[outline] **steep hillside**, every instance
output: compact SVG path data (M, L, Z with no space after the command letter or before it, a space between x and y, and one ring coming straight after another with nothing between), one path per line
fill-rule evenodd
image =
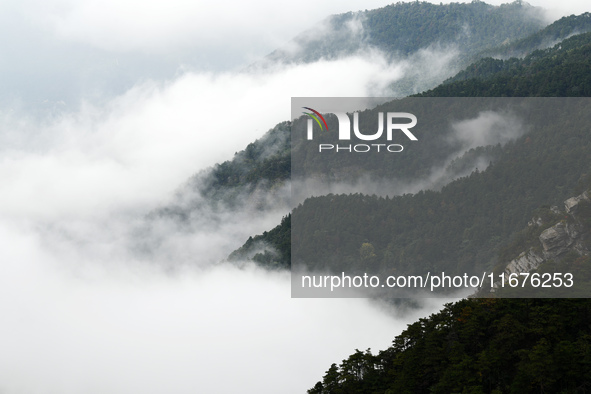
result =
M308 201L309 207L301 209L303 213L323 204L333 205L335 201L347 205L361 198L371 201L377 207L373 215L379 216L387 212L397 218L392 234L401 234L399 238L388 239L375 235L378 254L382 262L411 264L421 260L425 266L435 264L459 268L476 263L486 266L495 263L496 250L515 232L523 228L538 207L549 202L557 204L569 197L581 174L589 171L591 151L589 135L585 128L575 130L567 136L541 126L535 134L525 135L507 146L482 148L468 153L476 156L485 154L494 159L494 165L483 171L452 183L439 192L426 192L411 196L395 197L389 201L375 197L348 196L321 197ZM502 71L489 78L472 79L443 85L420 96L542 96L591 95L591 32L572 37L550 49L535 52L522 60L513 60L519 65L508 71ZM390 168L418 177L426 168L420 164L433 165L444 151L425 146L425 150L417 149L412 159L407 156ZM360 235L342 250L352 256L368 236ZM331 240L318 238L319 255L328 258L322 253L330 253ZM313 222L321 226L335 223L318 219ZM433 138L434 146L442 147L441 140ZM312 233L323 228L305 228ZM577 120L581 121L587 116L584 112ZM429 212L437 213L434 217L425 216ZM361 227L365 228L363 218L359 218ZM273 241L269 241L272 247L279 247ZM279 265L290 265L287 261ZM398 251L392 257L392 250Z
M150 213L150 217L166 217L176 219L182 222L189 220L192 214L200 214L202 209L212 210L263 209L273 205L287 204L289 197L289 192L286 188L290 175L291 163L289 154L290 146L290 122L282 122L270 130L261 138L250 144L242 151L235 153L234 158L193 175L177 192L175 200Z
M354 20L363 24L364 44L407 55L418 48L429 46L434 42L443 43L462 43L461 47L470 51L507 41L534 32L529 37L517 42L516 47L524 51L550 39L561 37L586 28L589 18L582 16L565 18L539 31L543 24L539 16L539 11L526 4L516 2L496 7L480 2L465 4L434 5L426 2L396 3L381 9L366 11L355 15L351 13L333 17L328 23L332 26L328 31L350 29ZM237 208L246 204L252 208L261 208L274 201L284 201L287 196L285 186L291 170L290 155L290 122L285 122L277 125L264 136L236 154L234 158L196 175L180 188L174 201L153 212L152 215L176 217L183 220L188 219L194 211L206 204L215 209L222 207ZM455 147L442 143L443 136L428 139L417 150L415 159L411 162L398 158L388 165L385 173L388 178L403 182L428 176L432 168L447 165L451 155L462 155L462 152L454 152ZM309 56L331 57L330 53L340 53L342 45L351 45L350 37L331 33L324 45L324 49L314 50L314 43L306 43L302 52ZM488 58L481 66L476 64L457 75L458 79L465 79L476 72L480 74L494 72L513 67L511 60L499 67L498 62ZM474 168L473 159L479 155L473 152L455 161L449 171L460 176ZM409 93L416 91L415 81L405 81L410 87ZM462 95L456 91L465 88L455 86L454 96ZM436 182L429 187L441 187L444 183ZM439 92L427 95L446 96L445 92ZM304 40L305 34L297 40ZM318 35L317 42L323 42Z
M427 97L531 97L535 96L552 97L571 97L582 96L586 97L591 95L591 33L586 33L573 36L545 50L537 50L522 59L513 58L506 60L501 60L486 58L474 63L455 77L452 82L441 85L418 96Z
M467 299L448 305L440 312L410 325L403 333L395 338L391 347L375 355L358 350L339 365L333 364L309 393L441 393L460 392L483 393L585 393L591 389L591 305L588 299L516 299L485 298ZM472 207L488 196L497 196L497 204L514 207L515 199L529 195L523 202L529 205L531 193L551 193L556 197L544 200L542 208L522 205L520 209L501 217L503 221L526 213L529 217L520 219L522 231L515 233L498 253L496 272L575 272L579 278L589 281L590 264L588 250L591 213L587 199L591 158L589 127L579 127L578 138L561 128L553 130L558 139L525 136L511 147L512 153L483 172L451 184L445 188L463 190L452 202L470 199ZM582 96L590 96L589 71L589 33L573 37L550 49L535 52L525 58L495 61L488 59L471 67L460 79L427 92L424 96ZM466 227L469 235L482 224L486 228L489 223L478 221L478 215L494 210L494 204L477 209L473 227ZM478 242L482 249L508 232L495 230ZM536 139L544 153L535 160L528 149ZM497 188L489 189L487 185L493 172L500 176ZM428 239L421 234L422 245L409 256L420 256ZM539 168L530 167L520 160L529 156L534 161ZM567 170L570 155L579 156L579 161ZM478 192L473 196L463 191L472 183ZM571 179L560 177L563 170L573 175ZM497 290L492 296L508 295L507 291ZM565 200L565 211L554 206ZM425 223L433 220L427 214L420 218ZM424 201L424 197L414 195L406 198ZM423 213L430 207L415 205ZM482 69L486 63L499 69ZM504 188L508 185L517 186L512 192ZM446 234L439 232L435 241ZM504 165L508 172L498 172ZM521 188L515 181L526 183ZM563 200L555 199L561 193ZM538 292L537 296L549 296Z
M322 58L329 59L353 53L366 48L376 48L396 58L404 57L431 46L453 46L458 48L463 55L472 55L485 49L529 35L545 26L541 10L519 1L499 6L492 6L480 1L468 3L435 4L415 1L417 2L399 2L382 8L332 16L326 20L319 26L296 37L287 49L280 49L268 55L270 60L288 62L311 62Z
M399 2L382 8L332 16L314 28L301 34L283 48L276 50L255 66L262 67L268 64L313 62L320 60L331 60L353 55L373 56L377 53L388 62L396 65L400 75L389 86L389 95L403 97L430 89L456 73L476 59L486 55L481 53L491 48L526 37L542 29L547 23L542 17L541 10L521 1L495 6L479 1L465 3L436 4L415 1L411 2Z
M501 250L495 273L496 282L493 290L489 287L480 290L478 295L482 297L547 297L551 296L588 297L591 284L591 188L578 195L565 200L563 209L558 206L540 208L529 222L527 227L515 235L513 241ZM548 278L560 284L563 275L567 276L567 280L572 281L572 286L554 288L549 286ZM533 286L532 284L546 283L546 287ZM499 277L502 272L503 280ZM588 178L586 184L591 182ZM540 283L535 278L541 279ZM559 273L558 277L553 273Z
M587 300L549 299L466 299L446 306L442 311L409 325L405 331L394 339L391 347L374 355L368 350L364 352L358 350L338 365L333 363L320 381L308 391L309 394L400 393L424 394L439 393L587 393L591 388L591 304Z
M523 57L535 50L552 47L561 41L571 36L588 32L591 30L591 13L586 12L580 15L573 15L564 17L556 21L539 31L524 38L507 43L496 48L487 49L477 55L478 58L487 57L500 58Z
M227 260L231 262L250 260L268 269L291 269L291 213L283 218L280 224L268 232L249 238L244 245L230 254Z
M572 274L574 286L567 292L541 287L542 281L533 289L530 282L524 288L498 284L495 292L481 291L479 299L472 298L449 304L440 312L412 324L401 334L394 339L391 347L374 355L369 349L364 352L357 350L339 365L333 363L320 381L307 392L311 394L334 393L439 393L462 392L487 393L585 393L591 388L591 304L588 299L525 299L497 298L524 295L546 297L553 295L588 297L591 280L591 188L566 200L563 211L556 206L540 208L528 225L501 253L501 258L514 255L516 250L525 250L516 258L498 267L507 274L526 274L532 275L558 272ZM591 185L591 176L581 180L579 187Z
M488 168L452 182L438 191L424 191L411 195L395 196L388 198L360 194L350 195L329 195L310 198L292 212L292 236L300 241L291 248L301 245L301 249L291 249L311 268L337 267L350 270L367 269L367 263L359 261L359 251L363 244L369 242L375 250L374 269L384 274L425 273L430 270L454 273L480 271L492 268L497 250L515 232L525 226L534 209L546 203L557 204L569 197L581 174L591 171L591 140L587 128L591 121L591 106L589 101L576 103L568 110L557 100L553 107L557 113L537 114L532 123L532 131L502 147L496 147L498 158ZM563 124L572 123L558 132L554 121Z

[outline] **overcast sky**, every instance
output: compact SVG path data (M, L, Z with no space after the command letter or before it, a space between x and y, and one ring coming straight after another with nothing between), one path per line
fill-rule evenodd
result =
M226 59L236 57L243 59L248 56L257 57L281 45L298 33L312 26L331 14L375 8L392 3L384 0L348 0L336 2L307 0L296 2L257 1L253 2L227 2L211 0L199 1L176 0L143 2L139 0L52 0L46 1L26 0L17 2L12 1L4 2L3 8L11 9L13 13L3 13L6 18L18 15L23 21L12 20L13 23L28 23L60 39L87 44L94 47L120 53L135 51L152 54L170 54L179 51L204 51L210 56ZM559 2L548 0L537 0L529 3L549 9L552 19L573 13L588 11L589 3L582 0L568 0ZM490 4L502 4L500 0L492 0Z
M238 70L286 43L298 33L315 25L331 14L375 8L389 4L385 0L369 0L277 2L273 1L239 2L170 0L166 1L114 0L99 1L95 0L7 0L0 3L0 32L5 39L0 42L0 106L13 105L15 100L20 99L27 105L55 106L74 105L82 97L95 100L120 93L146 78L159 80L172 78L183 70L218 71ZM588 11L587 2L578 0L559 1L538 0L531 4L549 8L549 18L556 19L563 15Z
M363 300L290 300L288 275L213 265L252 235L272 228L286 212L277 210L255 214L229 212L188 233L166 225L156 230L166 237L150 259L129 250L130 235L150 210L169 200L176 189L193 173L227 159L279 122L290 119L290 96L379 96L387 86L414 66L408 62L389 64L377 53L303 65L270 68L264 73L243 73L243 68L331 14L386 5L387 1L367 0L278 2L274 1L236 2L181 0L153 1L127 0L3 0L0 7L0 246L0 393L67 393L302 392L313 386L332 362L338 362L356 349L383 349L412 320L438 310L442 300L401 319ZM539 1L532 4L553 7L552 18L588 10L587 1ZM445 71L447 57L433 50L421 60ZM171 262L185 268L173 275L166 269Z

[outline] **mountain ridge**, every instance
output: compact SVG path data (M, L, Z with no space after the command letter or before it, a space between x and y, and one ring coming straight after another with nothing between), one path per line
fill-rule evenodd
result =
M577 87L579 95L591 95L591 71L591 56L587 55L591 49L591 33L586 33L569 38L552 48L541 51L536 51L521 61L524 65L516 69L510 74L499 72L494 78L488 79L473 78L467 81L458 81L441 86L420 96L434 97L439 96L494 96L498 90L503 89L510 96L516 89L526 95L540 96L542 90L556 96L563 96L571 92L573 87ZM531 137L525 136L518 140L524 148L531 143ZM516 85L506 85L506 80L510 78L528 82ZM513 231L518 231L525 223L525 217L518 223L514 223ZM490 157L494 157L499 154L498 148L490 147L489 152ZM466 91L466 86L476 86L476 93ZM543 167L533 164L531 169L534 173ZM544 202L538 199L538 203L531 206L532 210ZM573 173L571 184L577 179L579 175ZM559 81L560 84L548 86L552 81ZM289 262L277 262L283 266L289 266ZM541 71L534 73L530 72L531 67ZM521 157L523 155L516 152L513 156ZM506 160L514 160L510 154ZM557 180L561 177L560 173L556 173ZM555 157L554 162L559 163L559 159ZM533 77L536 82L529 82ZM271 242L271 247L278 247ZM574 151L580 148L573 146ZM555 142L560 144L560 138ZM561 196L566 198L566 193ZM582 134L579 138L585 138ZM530 137L530 142L526 142ZM263 236L260 240L265 240Z

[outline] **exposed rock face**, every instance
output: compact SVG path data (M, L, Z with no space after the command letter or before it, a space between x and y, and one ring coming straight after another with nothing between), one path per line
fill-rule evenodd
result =
M587 241L589 237L589 231L579 221L577 215L582 201L591 201L591 193L587 191L578 196L570 198L564 201L566 213L575 221L563 221L543 231L539 237L541 243L544 251L544 259L553 259L561 255L570 250L574 250L581 255L590 253L590 248Z
M509 275L514 274L518 274L522 273L529 272L538 268L545 260L544 258L535 253L533 249L531 249L528 251L523 253L518 257L510 262L506 267L504 271L505 273L505 278L509 278ZM498 281L493 284L491 291L493 294L501 285L502 281Z
M533 247L508 263L504 271L507 277L511 274L518 274L532 271L536 269L543 263L548 260L559 259L565 254L570 251L574 251L580 255L587 255L591 254L591 230L580 215L584 212L581 202L587 202L591 201L591 191L587 191L578 196L570 198L564 201L567 217L553 226L545 230L540 234L539 239L543 249L542 254L536 253ZM527 226L542 226L542 219L534 216ZM565 213L560 211L557 207L551 207L551 212L564 216ZM491 292L495 292L495 289L500 287L501 283L500 281L494 284Z
M539 266L544 260L541 256L539 256L531 249L527 252L523 253L517 258L511 261L506 267L505 272L507 274L527 272L538 268Z
M566 229L567 227L566 223L561 222L543 231L539 237L541 243L544 251L544 256L547 258L554 258L568 251L568 247L571 246L574 241L569 235Z
M566 212L570 214L576 214L577 208L581 201L589 201L591 198L591 194L589 191L585 191L585 192L578 196L567 199L564 203L565 204Z
M569 223L566 228L568 234L574 241L574 245L571 247L580 255L586 255L591 254L591 232L589 228L589 220L588 213L584 215L584 210L583 206L591 202L591 190L587 190L579 196L571 198L565 201L565 210L575 219L575 223ZM581 217L582 214L585 217Z
M535 217L530 221L528 222L528 226L531 227L531 226L535 226L539 227L539 226L543 225L543 221L541 217Z

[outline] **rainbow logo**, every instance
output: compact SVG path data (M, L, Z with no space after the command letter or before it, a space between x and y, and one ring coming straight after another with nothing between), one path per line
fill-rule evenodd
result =
M313 112L312 113L308 112L302 112L305 114L309 116L315 120L320 127L321 131L325 129L320 121L321 119L323 123L326 128L326 131L328 131L328 127L326 122L323 116L317 111L311 108L307 107L301 107L303 108Z

